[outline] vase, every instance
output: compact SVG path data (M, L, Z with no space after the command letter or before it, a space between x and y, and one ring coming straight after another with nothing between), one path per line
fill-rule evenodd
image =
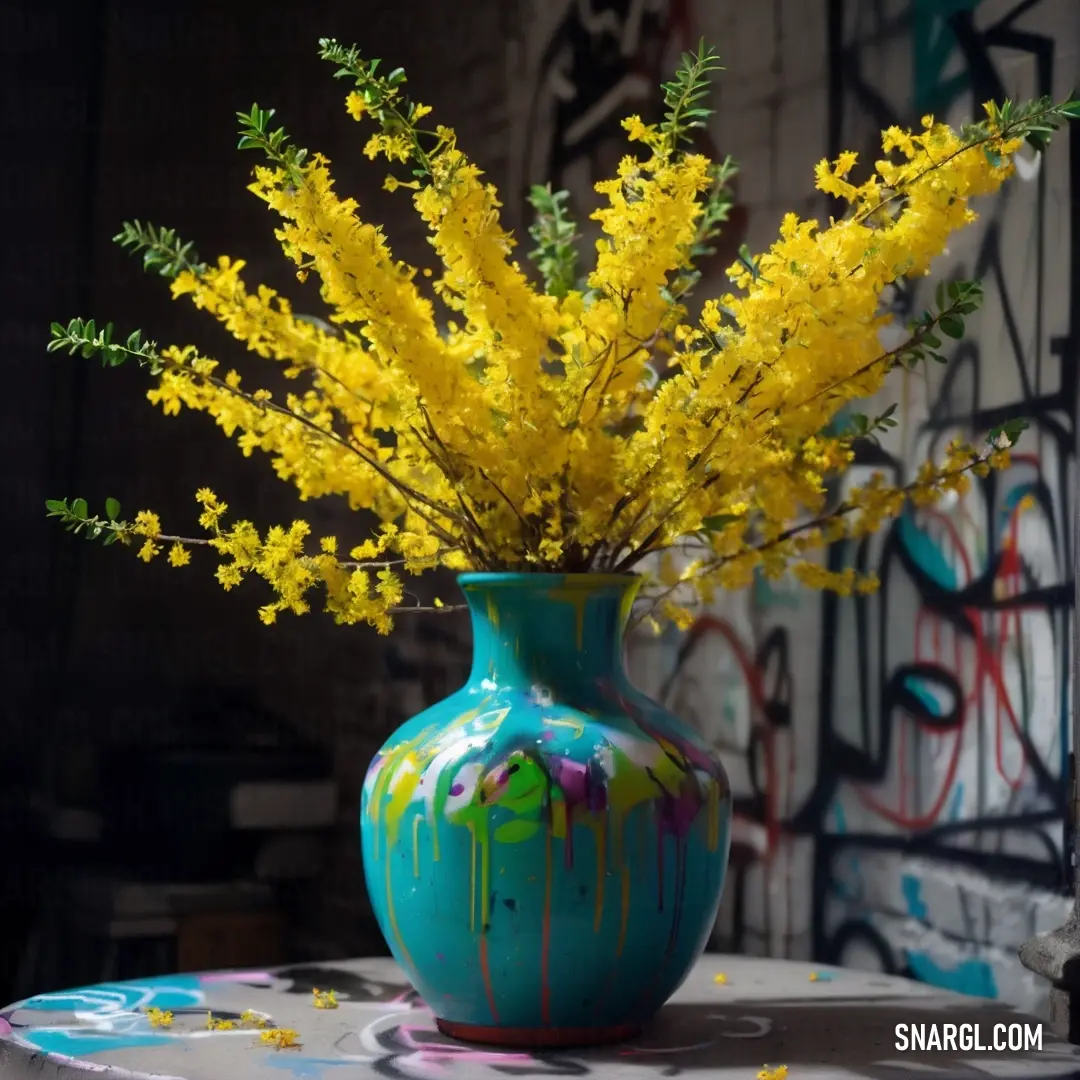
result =
M463 688L405 723L376 755L365 777L360 815L363 862L371 904L389 948L446 1035L468 1041L518 1048L600 1044L633 1037L676 990L704 949L716 917L728 859L732 802L729 782L718 758L693 730L633 687L623 667L624 634L639 580L630 574L467 573L458 578L471 615L474 642L471 676Z

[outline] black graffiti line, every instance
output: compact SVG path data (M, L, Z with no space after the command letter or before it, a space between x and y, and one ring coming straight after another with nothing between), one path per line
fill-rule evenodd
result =
M818 841L825 864L830 865L834 856L849 849L886 854L897 854L939 862L943 865L959 865L986 879L1024 883L1049 891L1060 890L1065 887L1055 849L1053 861L1044 862L1021 856L977 850L936 843L921 835L909 836L867 833L824 834Z
M975 639L975 630L968 611L974 609L980 612L1008 610L1007 602L994 597L993 584L999 564L1000 554L988 559L988 569L967 588L953 592L947 591L927 576L912 558L906 546L900 543L897 529L891 529L887 546L888 555L883 560L883 577L887 576L887 563L893 553L906 568L924 607L948 619L957 630L969 638ZM1027 732L1021 729L1014 733L1020 742L1027 761L1036 779L1036 790L1058 804L1064 813L1064 786L1062 781L1053 777ZM1060 586L1041 591L1048 596L1056 595L1059 604L1068 604L1070 594ZM887 625L886 604L882 604L881 646L884 650L884 638ZM994 499L986 499L985 503L989 514ZM987 536L993 537L995 531L986 527ZM883 712L883 723L889 714Z
M1059 345L1062 358L1061 388L1055 396L1041 394L1041 372L1037 371L1033 389L1024 364L1025 351L1017 346L1018 339L1014 320L1010 332L1012 349L1025 391L1021 403L1002 410L1001 421L1013 415L1036 413L1040 422L1046 425L1059 450L1057 486L1061 496L1062 515L1066 513L1069 503L1067 486L1068 458L1073 451L1071 434L1064 425L1048 415L1052 409L1059 409L1075 423L1076 410L1074 389L1076 384L1075 335ZM835 744L832 681L835 677L836 650L831 629L837 625L838 600L830 595L822 606L823 647L819 707L819 759L822 763L818 787L810 799L814 805L805 805L800 825L810 832L820 835L823 815L830 805L844 761L843 752L830 756ZM844 42L844 5L842 0L831 0L829 7L829 52L831 64L829 104L829 150L834 158L841 147L846 91L852 90L860 105L881 121L888 106L876 89L867 87L858 64L858 50L862 42L848 47ZM813 888L813 932L816 952L819 956L824 945L823 902L829 879L829 867L816 858ZM1022 597L1017 603L1043 600L1053 619L1058 611L1067 611L1070 600L1065 587L1053 587ZM1080 307L1077 298L1080 276L1077 272L1077 260L1080 256L1076 223L1074 219L1071 258L1071 289L1070 322ZM1000 251L995 251L994 268L1008 315L1012 316L1010 296L1001 268ZM977 417L964 416L961 421L970 424L974 419L987 428L1000 421L994 414L998 410L979 409ZM1070 165L1073 190L1080 171L1076 166L1080 159L1075 153L1078 140L1070 140ZM934 418L943 427L950 422L956 427L961 418L951 418L939 407ZM1039 786L1061 789L1062 785L1044 770ZM1045 209L1041 202L1036 211L1039 238L1044 235ZM1045 834L1039 834L1053 861L1057 861L1056 849ZM1004 21L1011 21L1034 5L1021 3ZM1041 43L1030 39L1018 43L1031 47ZM1047 66L1040 63L1041 81L1045 81ZM955 596L941 596L955 606L959 598ZM988 67L982 66L979 81L984 82ZM967 38L969 66L973 41ZM999 36L998 43L1017 44L1015 37L1009 42ZM984 589L993 581L989 578L979 585ZM886 728L882 733L887 737L888 718L882 717ZM987 590L986 599L993 601L992 590ZM972 358L973 367L978 361L977 351ZM953 852L947 851L945 857L955 859ZM950 383L957 375L950 369ZM988 534L996 540L995 529ZM1040 323L1039 349L1042 344ZM989 70L997 78L991 63ZM1040 268L1043 261L1040 251ZM977 369L974 374L977 386Z
M630 58L624 55L623 40L628 34L627 20L639 17L641 24L634 35L640 42L663 29L667 14L666 4L660 5L661 11L646 11L634 0L607 0L605 11L615 20L617 33L611 30L609 20L604 20L601 32L593 32L583 21L579 4L571 2L541 54L537 83L530 100L527 130L540 130L540 111L544 97L557 79L569 87L569 93L562 98L555 96L554 129L547 156L545 178L556 184L560 183L565 169L576 160L592 153L617 130L617 102L611 102L607 114L577 141L570 143L567 133L595 106L610 95L630 74ZM559 69L559 61L569 54L569 72ZM526 176L527 184L535 178Z
M996 23L988 29L987 35L1009 27L1019 18L1028 11L1039 5L1044 0L1021 0L1016 7L1007 13Z

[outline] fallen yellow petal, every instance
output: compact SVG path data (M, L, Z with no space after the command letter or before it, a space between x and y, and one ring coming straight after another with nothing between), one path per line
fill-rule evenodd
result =
M171 1026L173 1022L173 1013L156 1007L150 1007L146 1009L147 1017L151 1026L156 1027L166 1028Z
M262 1043L274 1045L278 1049L289 1049L301 1047L298 1034L295 1030L274 1028L261 1031L260 1036Z

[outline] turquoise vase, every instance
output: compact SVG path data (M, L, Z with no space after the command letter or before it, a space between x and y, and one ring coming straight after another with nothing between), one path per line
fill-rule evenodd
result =
M595 1044L629 1038L671 997L703 950L716 918L728 857L732 803L729 783L719 760L695 732L632 686L623 667L623 638L638 581L631 575L470 573L458 578L471 614L474 638L472 673L464 688L405 723L374 758L365 780L361 809L363 861L371 903L389 948L448 1036L516 1048Z

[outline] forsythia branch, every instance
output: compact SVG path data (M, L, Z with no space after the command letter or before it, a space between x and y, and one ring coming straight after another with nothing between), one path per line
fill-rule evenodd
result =
M957 130L928 116L913 131L891 126L881 134L882 156L862 183L849 181L858 156L848 150L816 166L814 185L847 205L848 213L823 223L786 213L772 245L755 255L744 244L728 274L732 290L707 299L694 316L684 303L731 205L735 164L694 152L694 134L709 122L708 89L719 58L703 41L660 89L664 117L654 125L632 115L623 120L628 146L613 177L598 184L596 258L579 273L578 231L565 193L543 185L532 189L535 284L514 258L515 239L501 223L499 194L448 126L424 119L433 110L409 97L406 73L324 37L318 52L348 84L344 109L355 121L374 121L362 155L394 165L383 187L404 190L427 231L436 268L415 268L395 257L382 227L362 219L356 200L337 194L327 158L298 146L267 108L238 113L241 147L262 153L248 189L275 213L277 237L301 280L316 271L326 318L295 316L286 297L263 285L248 289L239 275L244 261L223 256L209 265L171 229L127 221L115 239L257 356L283 364L286 379L307 372L311 382L275 401L267 389L249 391L193 348L162 348L136 331L123 340L92 320L53 324L49 347L117 366L133 360L160 380L146 395L169 416L185 408L209 414L246 456L260 450L303 500L334 495L380 519L376 534L346 554L327 536L313 549L303 520L260 533L249 521L221 525L226 507L207 489L197 493L205 539L167 533L150 510L124 520L114 499L92 516L84 500L51 500L47 512L73 532L107 544L140 542L139 557L184 565L195 548L211 548L223 558L216 575L226 589L254 574L274 591L260 618L305 612L314 588L335 620L388 630L395 610L428 610L410 602L401 577L430 569L573 573L631 569L646 555L661 553L659 604L641 616L685 619L672 591L684 587L706 601L716 588L743 588L757 572L843 592L870 586L850 568L837 573L803 557L831 541L867 535L903 509L968 484L967 473L1005 467L1019 424L993 432L986 448L952 447L944 466L924 464L911 484L896 488L871 480L829 510L829 492L853 465L855 444L895 425L894 408L873 416L840 412L881 392L894 368L950 361L949 342L963 339L982 298L978 282L942 282L929 309L910 322L903 345L882 351L885 290L928 274L954 234L975 219L974 201L1001 189L1024 142L1042 153L1053 133L1080 114L1080 101L987 104L983 121ZM672 549L690 543L703 556L690 569L674 570Z

